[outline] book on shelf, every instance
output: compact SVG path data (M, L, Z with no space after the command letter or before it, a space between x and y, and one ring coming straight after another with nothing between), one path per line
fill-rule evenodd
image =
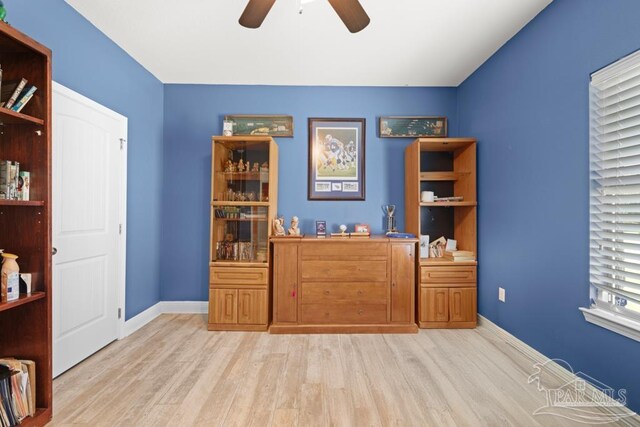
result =
M10 109L16 112L20 112L32 98L37 88L36 86L31 86L25 88L20 95L15 103Z
M450 197L435 197L434 200L436 202L457 202L462 201L464 200L463 196L454 196Z
M476 261L475 254L473 251L455 250L457 251L446 251L444 255L445 259L453 261Z
M15 200L19 197L17 191L19 182L18 181L20 170L20 163L7 160L0 160L0 199Z
M27 416L33 416L36 410L35 391L35 362L27 360L20 360L12 358L1 358L0 363L0 424L4 426L12 426L20 424Z
M370 237L371 234L368 232L351 232L350 235L350 237L359 238L366 238Z
M21 80L13 82L8 82L2 90L2 97L5 101L4 108L10 109L14 104L24 89L27 83L27 80L23 78Z

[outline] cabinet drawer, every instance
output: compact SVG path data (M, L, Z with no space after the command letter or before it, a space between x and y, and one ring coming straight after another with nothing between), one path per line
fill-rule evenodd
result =
M387 251L388 247L386 243L352 242L323 242L303 243L301 246L301 256L303 259L308 258L329 258L340 259L357 258L359 259L375 257L387 257Z
M301 302L304 304L337 304L341 303L358 304L387 304L388 287L387 283L382 282L374 283L350 282L330 283L316 282L318 283L302 283L301 294Z
M475 283L477 279L476 276L476 266L430 267L421 266L421 277L420 279L421 283Z
M387 280L387 261L355 261L336 260L332 261L302 261L302 281L363 281L374 282Z
M210 267L210 285L217 285L225 284L229 285L264 285L268 284L268 268L233 267Z
M321 304L301 304L301 317L302 323L315 324L370 324L387 323L387 304L350 305L344 304L335 304L331 305Z

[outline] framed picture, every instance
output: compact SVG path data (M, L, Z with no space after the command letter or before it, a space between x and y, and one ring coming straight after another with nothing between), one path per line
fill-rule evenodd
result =
M447 137L447 117L410 116L402 117L397 116L393 117L380 117L379 124L380 138L389 138L408 137L412 138L427 137Z
M357 233L369 233L371 232L369 224L356 224L354 230Z
M365 135L366 123L364 118L351 119L339 118L309 118L309 155L308 178L308 200L365 200Z
M232 122L232 129L233 135L248 136L261 136L284 137L293 137L293 117L286 115L225 115L224 121Z
M326 221L322 220L318 220L320 221L316 221L316 236L319 237L325 237L326 235Z

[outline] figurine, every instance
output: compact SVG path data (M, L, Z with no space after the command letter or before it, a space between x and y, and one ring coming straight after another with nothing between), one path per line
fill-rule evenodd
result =
M224 171L227 172L232 172L233 170L233 163L231 159L227 160Z
M274 218L273 223L273 235L276 236L285 236L285 231L283 226L284 222L284 218Z
M343 236L346 232L347 228L347 226L343 224L339 226L340 231Z
M293 216L291 220L291 225L289 229L288 230L289 235L294 236L299 236L300 234L300 230L298 226L299 222L299 218L297 216Z
M261 166L261 172L268 172L269 169L268 162L264 162Z
M260 171L260 166L258 162L254 162L253 167L251 171L256 173Z
M245 170L245 165L242 159L241 158L238 162L238 167L237 165L238 172L244 172Z

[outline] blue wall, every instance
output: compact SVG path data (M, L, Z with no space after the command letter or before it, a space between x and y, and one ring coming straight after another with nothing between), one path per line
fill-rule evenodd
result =
M640 345L636 342L586 322L577 308L589 306L588 245L589 180L588 169L588 86L590 73L640 48L640 3L636 0L556 0L458 88L460 133L478 137L479 177L479 311L485 316L549 357L564 359L580 370L612 387L628 389L629 406L640 411ZM499 284L506 288L507 303L499 303L497 297Z
M53 76L54 80L129 118L128 153L128 214L126 318L131 317L159 301L159 276L162 167L163 119L163 84L90 23L62 0L5 0L9 23L53 50Z
M302 233L315 233L314 220L325 219L333 232L339 224L369 223L375 232L382 232L382 204L398 205L401 228L404 216L404 149L412 139L378 139L377 134L377 117L381 115L444 115L449 118L450 134L456 135L456 88L283 87L253 86L165 85L165 151L163 207L164 211L162 245L167 251L163 253L161 276L161 300L208 300L208 283L210 174L211 170L211 135L221 135L221 122L225 114L290 114L294 116L295 138L278 138L280 168L278 211L289 219L293 215L300 216ZM366 118L366 202L323 202L307 200L308 117L345 117Z

